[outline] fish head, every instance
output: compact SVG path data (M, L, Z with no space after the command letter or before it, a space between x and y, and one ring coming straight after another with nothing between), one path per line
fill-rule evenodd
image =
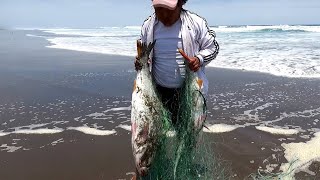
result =
M150 53L151 53L154 47L156 41L152 41L154 42L150 43L147 45L147 43L142 43L139 39L137 42L138 55L138 59L137 59L139 62L143 67L147 67L148 62Z

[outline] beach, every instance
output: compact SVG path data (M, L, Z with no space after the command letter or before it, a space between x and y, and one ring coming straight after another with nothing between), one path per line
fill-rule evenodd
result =
M10 180L27 179L33 180L52 179L130 179L135 171L131 148L130 117L131 94L135 75L132 56L113 55L49 48L51 42L39 37L26 36L31 33L38 34L44 32L32 30L0 30L0 168L0 179ZM230 179L246 179L253 173L258 173L258 169L275 173L281 170L287 171L291 162L294 169L288 176L290 180L294 175L296 179L320 179L320 154L319 150L320 124L320 78L292 78L250 71L207 67L206 72L210 84L207 101L208 113L204 135L212 141L213 152L230 170Z

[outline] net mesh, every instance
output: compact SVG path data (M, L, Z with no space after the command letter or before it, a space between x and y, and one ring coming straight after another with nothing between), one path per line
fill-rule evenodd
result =
M228 179L227 175L227 171L216 159L212 150L212 140L208 140L208 137L203 135L200 131L201 129L197 130L194 125L194 115L195 111L194 104L194 96L204 98L199 90L196 89L192 82L194 79L194 73L187 70L185 82L179 95L180 99L178 111L177 124L173 125L171 122L170 112L165 108L161 110L162 114L161 123L159 130L157 150L148 176L141 179L163 180L162 179L184 180L189 179ZM203 111L205 114L206 108L204 104Z

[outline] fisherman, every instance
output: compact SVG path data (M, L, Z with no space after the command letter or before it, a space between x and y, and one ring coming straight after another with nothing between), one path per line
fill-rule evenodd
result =
M204 81L203 82L201 92L205 95L208 91L208 81L205 75L205 66L215 59L219 51L219 46L216 40L214 31L210 29L205 19L198 15L182 8L182 7L188 0L154 0L152 1L155 13L146 19L142 25L141 36L142 43L151 43L155 40L156 42L153 51L150 56L150 62L149 64L152 75L155 81L157 90L165 107L168 109L172 116L171 118L174 125L178 123L177 118L179 106L179 93L184 81L187 68L197 73L198 78ZM141 177L147 175L148 167L141 167L137 163L137 170ZM186 58L177 49L182 49L188 57L188 68L185 64ZM136 71L142 68L136 59L135 64Z

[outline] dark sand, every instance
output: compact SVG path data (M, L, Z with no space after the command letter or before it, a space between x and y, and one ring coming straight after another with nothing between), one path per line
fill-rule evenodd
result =
M11 180L75 179L79 180L96 179L129 179L134 169L130 140L130 132L118 127L120 125L130 125L130 111L127 109L108 111L113 108L130 107L132 84L135 75L132 58L45 48L48 43L45 39L25 36L25 31L5 31L1 30L0 38L0 132L12 132L23 129L30 129L29 125L47 123L40 128L56 128L63 129L63 133L51 134L12 134L0 137L0 179ZM231 172L232 179L243 179L256 172L259 167L265 168L269 164L280 164L286 161L281 143L305 142L311 139L316 128L320 129L320 123L313 123L315 119L320 119L320 113L316 112L311 116L301 116L307 114L297 113L305 110L316 109L320 107L320 80L284 78L260 73L211 68L207 68L207 74L210 84L209 97L207 101L209 113L207 123L212 124L246 125L231 132L212 134L205 133L214 143L214 153L220 157L228 166ZM257 130L255 126L279 118L283 112L297 114L284 118L280 121L267 124L274 126L300 127L306 131L295 135L275 135ZM101 130L115 130L116 134L105 136L88 135L78 131L65 130L69 127L79 127L84 125ZM315 172L315 177L303 172L297 174L296 179L302 179L311 178L320 179L319 163L315 162L310 169ZM21 147L13 152L9 152L3 145ZM273 104L260 110L253 110L267 103ZM252 117L243 115L246 110L251 110ZM102 115L91 115L94 113L102 113ZM255 119L254 115L260 118Z

